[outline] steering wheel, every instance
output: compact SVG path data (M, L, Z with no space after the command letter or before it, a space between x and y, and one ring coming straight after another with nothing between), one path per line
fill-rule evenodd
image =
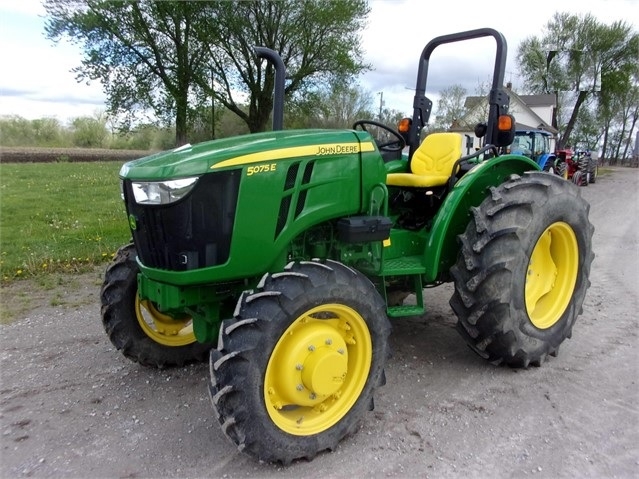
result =
M404 149L406 145L405 139L401 135L399 132L379 122L371 120L358 120L353 124L352 128L356 130L359 126L364 131L369 132L366 126L373 126L381 129L390 134L393 138L392 140L381 143L376 139L377 146L380 151L393 152L398 152Z

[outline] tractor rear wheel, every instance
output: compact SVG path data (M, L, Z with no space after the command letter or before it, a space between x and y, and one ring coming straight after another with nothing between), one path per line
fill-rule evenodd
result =
M383 383L383 370L387 354L390 326L381 296L366 277L340 263L330 261L314 262L291 263L283 272L265 275L255 291L245 292L239 300L233 318L222 322L217 350L212 350L210 358L211 382L210 392L214 409L225 434L243 451L261 460L288 463L299 458L311 458L323 450L335 448L339 441L354 430L367 409L372 409L374 389Z
M113 345L128 358L145 366L159 367L181 366L188 363L205 360L211 345L197 343L193 330L191 318L175 319L158 311L150 301L140 301L137 292L137 277L139 270L136 260L137 253L134 244L121 247L106 272L101 292L101 310L103 325Z
M588 218L589 205L581 196L580 189L558 177L532 171L521 177L514 175L505 183L491 190L491 194L475 209L465 233L460 235L461 249L458 261L450 270L456 285L450 303L458 318L458 330L474 351L495 364L504 363L513 367L539 366L549 355L556 355L560 344L569 337L576 319L581 312L586 291L590 284L589 275L593 256L591 242L594 229Z
M587 186L590 182L590 166L591 160L589 156L582 155L578 161L578 166L580 173L581 171L580 183L576 183L582 186Z
M562 160L557 161L556 170L556 174L560 177L566 180L568 180L569 179L568 166L566 162Z

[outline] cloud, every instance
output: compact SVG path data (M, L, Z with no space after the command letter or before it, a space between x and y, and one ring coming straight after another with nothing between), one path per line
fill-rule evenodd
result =
M44 37L44 21L33 2L6 2L0 8L0 16L4 20L0 32L0 64L4 66L0 76L0 115L19 115L29 119L54 116L64 120L70 117L93 115L97 107L105 110L105 98L100 84L95 82L88 85L76 82L75 74L70 70L79 65L82 58L81 52L77 47L66 42L52 43Z
M45 14L45 10L42 4L43 2L40 0L20 0L18 1L11 1L3 2L2 11L6 13L16 13L29 15L33 16Z
M511 81L516 90L520 85L515 58L519 44L527 37L541 35L545 26L552 18L555 12L566 12L581 15L589 12L604 24L619 20L629 21L637 27L639 23L639 0L602 0L585 4L582 0L539 0L523 8L517 7L509 0L495 0L481 5L473 0L459 0L435 6L430 2L419 0L390 1L382 0L372 0L368 25L362 36L362 43L365 53L365 62L371 64L373 70L362 75L361 84L375 92L384 91L386 107L411 112L413 95L407 88L414 89L420 55L425 45L435 37L452 33L486 27L495 29L503 34L507 43L507 60L505 81ZM436 48L430 60L427 94L435 104L438 92L454 84L460 84L473 95L480 83L486 83L492 79L495 51L495 41L490 37L443 45Z
M478 28L491 27L503 33L508 44L508 59L505 77L517 87L519 82L515 60L518 45L525 38L540 33L556 11L584 14L590 12L600 21L606 23L621 19L639 26L639 0L601 0L585 3L581 0L538 0L524 8L517 6L510 0L496 0L479 4L474 0L458 0L436 4L422 0L372 0L367 25L361 36L365 62L374 68L360 77L359 83L374 95L383 91L385 106L411 114L415 83L420 55L425 45L436 36ZM0 2L0 64L4 66L0 74L0 114L18 114L35 118L42 116L91 115L96 105L104 105L105 98L100 83L80 84L70 70L80 65L83 53L77 46L62 42L55 45L44 37L44 10L39 0L21 0ZM438 93L447 87L460 83L472 95L480 84L490 80L494 61L494 39L486 38L437 47L430 61L427 94L436 105Z

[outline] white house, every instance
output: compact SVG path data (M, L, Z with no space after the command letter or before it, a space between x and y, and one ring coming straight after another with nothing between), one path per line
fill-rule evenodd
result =
M553 118L556 108L556 97L552 94L528 95L519 95L512 91L510 82L505 86L510 98L509 112L515 116L517 130L534 129L541 129L551 133L551 148L554 148L555 137L559 130L552 126ZM474 128L475 124L486 121L488 104L487 97L470 96L466 98L465 105L467 112L465 116L452 124L448 131L461 133L463 137L462 151L465 155L481 147L481 140L474 135Z

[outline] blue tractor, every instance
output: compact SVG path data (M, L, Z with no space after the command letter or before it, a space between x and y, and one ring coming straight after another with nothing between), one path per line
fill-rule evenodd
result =
M550 144L551 134L545 130L531 129L526 130L516 130L513 142L510 146L510 153L523 155L528 157L535 161L542 170L563 176L566 171L565 163L559 159L551 149Z

